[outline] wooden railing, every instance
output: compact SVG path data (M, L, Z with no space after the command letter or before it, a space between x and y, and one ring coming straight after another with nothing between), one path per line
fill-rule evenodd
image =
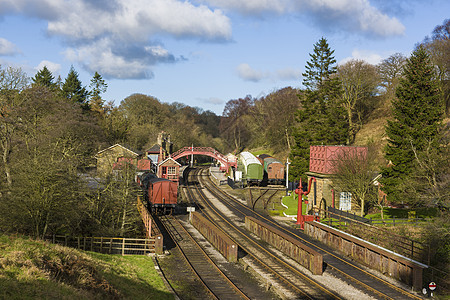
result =
M137 208L140 214L144 224L146 230L146 234L147 238L155 240L154 241L155 254L163 254L163 236L153 217L149 212L146 206L145 207L140 196L137 196Z
M108 254L133 255L147 255L151 253L155 253L155 238L145 239L128 238L106 237L76 237L53 235L45 239L53 243L82 250Z
M149 212L148 210L143 204L142 200L140 196L138 196L137 199L137 208L140 214L146 229L146 234L148 238L156 237L161 235L161 233L152 216Z

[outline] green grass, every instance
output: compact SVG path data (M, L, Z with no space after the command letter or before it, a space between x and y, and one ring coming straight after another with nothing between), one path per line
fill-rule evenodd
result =
M408 218L409 215L414 214L414 213L411 212L415 212L415 216L415 217L412 218L431 218L436 217L438 210L435 208L421 208L415 209L393 208L389 208L385 207L383 210L384 216L385 219L400 218ZM365 217L370 219L381 219L381 214L379 211L378 213L370 214L366 215Z
M168 292L155 269L151 257L139 256L121 256L84 252L69 248L50 244L46 242L11 236L0 235L0 299L152 299L173 299L172 294Z
M289 207L283 211L287 215L296 215L298 211L298 195L294 193L292 193L291 196L284 196L282 199L282 203L287 206ZM306 205L303 201L302 206L302 213L305 214L306 214L307 210L307 203Z
M267 154L272 155L270 151L266 150L259 150L255 151L250 152L255 156L257 156L261 154Z

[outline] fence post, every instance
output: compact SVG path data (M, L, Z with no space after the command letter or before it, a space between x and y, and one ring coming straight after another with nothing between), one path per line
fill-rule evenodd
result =
M67 235L65 235L64 238L64 246L67 246Z
M393 216L393 226L395 226L395 216Z
M123 238L122 243L122 256L124 256L125 241L125 238Z
M103 237L101 237L100 248L100 253L103 253L103 250L102 252L103 248Z
M113 238L111 238L110 241L109 254L112 254L112 250Z
M77 237L77 244L78 248L76 249L80 249L80 237Z

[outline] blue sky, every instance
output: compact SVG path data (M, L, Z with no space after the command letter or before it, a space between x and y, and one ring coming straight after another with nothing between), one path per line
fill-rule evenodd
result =
M323 36L328 40L338 62L342 63L351 58L363 59L374 65L395 52L409 55L416 44L450 16L450 1L442 0L213 0L0 0L0 63L2 67L11 66L20 67L31 77L45 65L57 76L64 80L72 64L84 85L88 86L95 71L99 72L108 84L108 91L102 96L108 101L114 101L116 105L132 93L141 93L153 96L164 102L179 102L221 114L226 101L250 95L259 97L286 86L301 87L301 74L315 43Z

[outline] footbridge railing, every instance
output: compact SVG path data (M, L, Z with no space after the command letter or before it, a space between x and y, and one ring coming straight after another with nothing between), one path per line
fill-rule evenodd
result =
M215 149L211 147L184 147L172 154L171 153L171 157L175 160L182 157L192 155L203 155L212 157L216 159L221 163L227 167L227 168L231 166L236 166L236 161L231 161L224 155Z

